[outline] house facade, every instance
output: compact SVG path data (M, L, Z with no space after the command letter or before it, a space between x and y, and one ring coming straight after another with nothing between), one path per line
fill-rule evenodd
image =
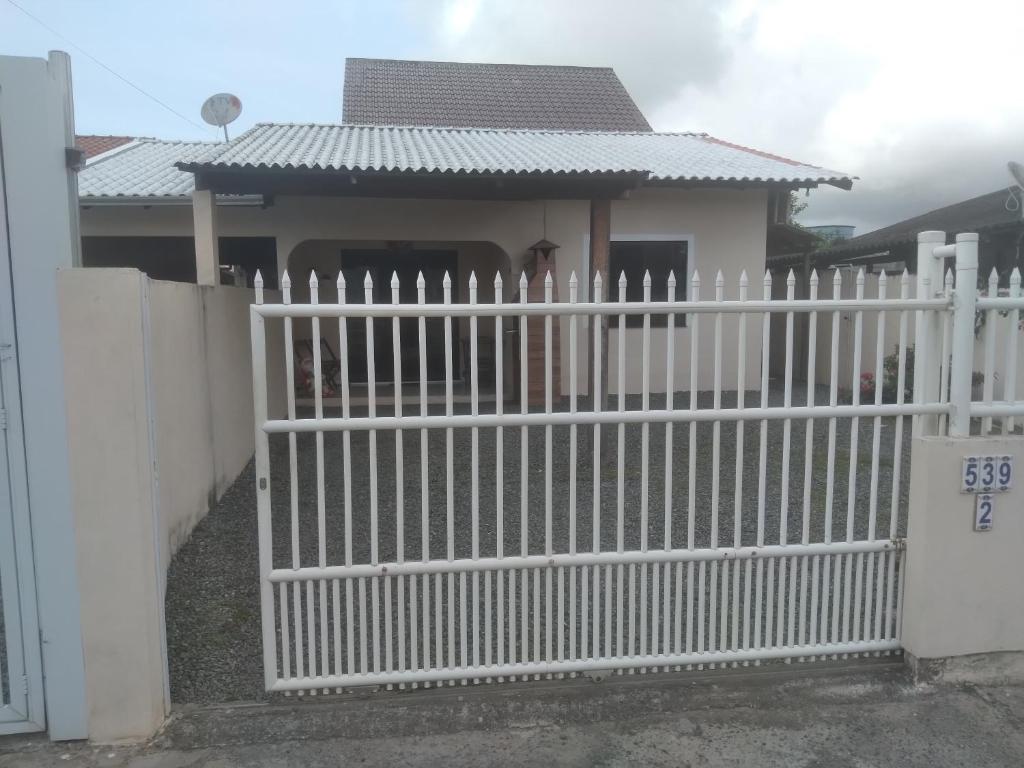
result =
M706 298L714 296L714 277L719 270L733 287L744 270L755 287L763 274L768 233L794 190L824 183L849 188L851 177L723 142L701 133L654 133L611 69L404 62L352 59L346 69L344 122L336 125L260 124L227 143L207 144L137 140L90 159L80 181L84 265L141 267L153 277L210 283L226 280L251 283L258 268L269 288L288 269L295 301L305 300L309 274L317 273L321 301L332 301L339 273L345 277L351 301L363 301L366 273L373 279L373 301L391 301L390 277L399 276L402 301L415 301L415 280L421 271L427 284L427 301L440 301L443 274L451 275L455 302L467 300L470 274L478 279L480 301L492 301L495 276L502 277L504 301L518 301L518 276L548 271L552 263L537 266L534 244L543 239L557 246L551 254L556 293L567 299L570 276L577 275L580 301L590 300L594 271L604 271L605 300L618 298L606 275L627 275L629 298L638 298L644 272L651 271L653 298L663 297L669 271L678 278L677 299L691 296L690 275L701 272ZM611 331L609 353L625 342L629 356L639 347L629 339L640 330L627 327L624 340ZM679 372L689 358L688 331L677 331ZM760 350L750 345L747 385L756 383ZM640 391L639 369L625 381L628 392ZM722 369L727 381L735 381L736 360ZM699 386L710 386L711 370L701 370ZM568 344L561 344L562 370L567 369ZM581 369L586 370L587 345L580 343Z

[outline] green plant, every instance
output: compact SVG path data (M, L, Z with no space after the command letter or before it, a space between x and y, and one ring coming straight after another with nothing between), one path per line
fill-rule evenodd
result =
M897 346L897 350L883 359L882 396L883 402L891 403L897 400L899 377L899 350ZM905 351L903 401L908 402L912 399L914 370L914 346L909 346Z

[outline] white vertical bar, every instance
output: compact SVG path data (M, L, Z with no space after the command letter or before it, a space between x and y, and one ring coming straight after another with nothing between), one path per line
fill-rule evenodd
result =
M420 429L420 495L421 517L421 559L425 562L429 561L430 524L429 515L429 448L428 430ZM420 416L428 415L427 390L426 328L426 319L422 315L417 318L419 391ZM425 574L422 578L423 657L423 668L429 667L431 633L430 623L429 576ZM417 276L417 303L421 305L425 304L425 279L421 270ZM415 578L411 582L413 591L416 583ZM415 591L410 598L415 603ZM441 617L436 617L439 627Z
M1004 387L1004 401L1011 403L1016 402L1016 396L1018 349L1021 337L1020 322L1020 308L1014 308L1009 311L1007 321L1006 377ZM1010 277L1009 286L1009 297L1017 299L1021 297L1021 273L1019 268L1014 267ZM1014 416L1004 417L1003 428L1004 435L1015 432L1015 420Z
M986 405L991 405L993 401L994 387L994 372L997 310L991 309L985 313L984 336L985 334L983 373L983 398ZM993 298L998 296L998 272L994 266L989 276L987 296ZM981 433L986 436L992 429L992 418L988 416L982 418Z
M687 549L695 549L696 503L696 483L697 425L695 421L689 423L688 446L688 474ZM696 411L698 407L698 382L700 338L699 333L699 324L700 314L696 313L687 317L687 322L691 322L690 343L689 411ZM694 646L694 563L689 561L686 565L687 576L686 639L686 654L692 653ZM699 301L700 277L695 269L691 279L691 301ZM699 623L703 626L703 613Z
M970 411L973 369L978 261L978 235L974 233L961 233L956 236L956 296L952 334L952 354L950 376L950 401L953 408L950 420L950 436L970 436Z
M624 551L624 488L625 466L625 424L621 421L618 425L617 442L617 480L616 551L620 553ZM625 314L619 313L618 318L617 349L617 406L620 413L625 412ZM623 565L618 565L617 570L617 636L616 653L621 656L626 653L623 643L623 625L624 613L623 609L624 575ZM618 283L618 301L623 305L626 300L627 276L622 271ZM630 622L634 620L633 612L630 610ZM630 637L631 644L634 639L631 632ZM629 595L633 600L633 591Z
M902 450L904 422L904 417L896 417L894 440L893 478L890 501L890 512L889 535L890 539L895 539L898 532L901 481L902 477ZM905 399L908 316L907 311L900 311L899 324L898 355L897 353L898 366L896 392L896 404L903 404ZM894 573L896 558L887 556L887 589L886 600L887 624L889 623L892 606ZM905 268L901 276L900 291L901 300L909 296L909 274Z
M397 562L401 563L405 560L404 537L404 430L395 430L395 454L396 556ZM392 355L394 398L394 416L401 417L403 412L402 367L400 321L397 316L392 318ZM400 576L397 580L397 626L398 640L397 649L399 669L405 669L405 578ZM392 304L397 306L400 302L400 283L396 270L391 279L391 294ZM391 616L389 612L386 626L391 627ZM390 654L391 644L389 639L388 650Z
M763 419L760 423L759 439L758 499L756 545L763 546L765 542L764 530L765 526L768 435L768 421ZM760 408L768 407L768 389L770 330L771 317L769 311L762 314L762 328L760 394ZM762 590L764 570L764 560L759 558L756 567L754 637L755 647L763 647L762 626ZM772 281L770 272L766 270L763 282L763 299L770 302Z
M255 438L255 465L261 602L261 624L265 689L269 690L277 680L277 661L274 601L273 588L269 578L273 567L272 504L270 482L269 437L262 427L267 420L267 377L265 319L252 308L250 314L250 329L253 372L253 391ZM282 583L280 609L284 677L290 676L286 594ZM257 290L257 304L262 300L262 290Z
M479 428L471 427L471 558L475 560L480 557L479 546L480 530L479 507ZM478 321L476 313L469 316L471 413L476 416L479 412ZM473 571L472 582L473 666L480 666L480 573ZM471 272L469 280L469 303L476 306L478 299L478 289L475 272ZM489 592L487 596L488 610L490 605L490 597Z
M600 533L601 529L601 434L600 425L595 423L593 427L592 458L593 463L592 478L592 537L592 550L596 553L601 551ZM592 318L593 330L593 409L595 413L602 411L603 394L602 389L602 327L604 323L604 316L596 315ZM596 565L593 569L593 656L600 656L600 568ZM601 273L596 272L593 283L593 302L600 303L603 299Z
M547 306L544 320L545 409L545 413L550 414L553 409L553 321L552 313L553 279L550 270L544 278L544 301ZM553 554L552 528L553 524L552 426L549 422L545 427L545 554L549 555ZM545 577L545 657L548 662L553 661L552 648L552 635L553 627L552 572L550 568L546 568L544 573Z
M926 310L917 310L915 324L914 371L914 403L940 403L940 380L935 377L939 367L941 328L944 324L944 311ZM943 259L935 257L934 250L946 242L946 233L939 231L919 232L917 239L917 298L932 298L933 292L941 290L943 279ZM939 418L934 415L914 417L914 436L936 434Z
M289 453L289 468L291 556L293 569L301 567L299 536L298 501L297 436L291 431L288 435ZM295 419L295 375L293 319L286 316L284 322L287 411L289 419ZM296 661L296 676L305 677L305 661L302 612L302 584L296 580L293 587L293 619ZM281 284L284 304L291 304L291 281L286 269L282 275Z
M835 479L836 443L836 418L830 417L828 427L828 440L826 470L826 484L824 530L824 543L831 543L833 539L833 514ZM837 310L832 313L829 405L833 407L838 404L838 372L839 334L841 318L840 312ZM825 642L826 630L830 599L835 591L831 588L830 571L833 557L827 556L823 562L822 623L822 641ZM833 277L833 299L837 300L841 298L842 282L842 272L837 267ZM837 641L838 611L832 609L832 630L829 636L833 642ZM838 598L834 603L838 606Z
M950 402L950 367L952 339L952 326L954 315L953 311L941 312L941 365L939 370L940 402L945 404ZM951 302L953 294L954 278L952 270L947 270L945 274L943 294L946 299ZM941 414L939 418L940 434L946 432L949 422L949 415Z
M719 517L721 474L721 421L715 420L712 426L713 433L712 444L712 481L710 547L715 548L719 547ZM722 337L723 313L719 311L714 313L713 358L713 408L721 409L722 371ZM719 562L713 561L710 565L710 609L708 650L718 650L716 631L716 620L719 616L718 607L718 592ZM724 276L720 269L715 277L715 302L724 301ZM706 566L702 561L701 566L702 574Z
M850 427L850 449L848 473L848 488L846 526L846 541L853 541L855 521L859 431L859 416L852 416ZM863 310L857 309L854 314L853 362L851 388L852 404L857 407L860 403L860 375L862 355ZM851 591L853 555L846 555L844 571L842 635L844 642L849 640L852 614ZM856 276L856 298L859 302L864 296L865 275L862 267ZM858 556L857 561L859 568L862 559ZM858 577L857 583L859 588L860 581Z
M344 515L344 556L346 565L352 565L352 493L351 460L352 456L350 431L343 431L342 436L344 489L343 493ZM340 314L338 319L339 327L339 354L342 407L342 417L348 419L351 413L347 320L344 314ZM355 620L352 579L345 579L346 597L346 654L348 673L355 674ZM344 305L347 300L347 287L343 274L340 270L337 280L338 300L339 305Z
M810 525L812 498L813 450L814 422L812 418L805 421L805 452L801 544L808 544L810 540ZM807 355L807 367L806 380L807 390L806 403L808 407L813 406L816 400L816 361L817 311L811 311L808 316ZM799 644L806 645L806 621L808 617L807 594L808 565L807 558L802 558L801 565ZM812 579L812 594L810 608L811 637L816 639L817 615L816 610L818 562L817 556L814 561L815 570ZM811 270L808 281L808 299L813 302L818 298L818 278L816 270Z
M574 423L569 430L569 535L568 550L570 554L575 554L577 549L577 427ZM577 370L578 319L576 314L570 315L569 344L570 413L576 413L578 393ZM576 659L577 627L577 597L576 592L577 568L571 568L569 572L570 584L569 619L569 652L570 658ZM569 288L569 304L576 304L578 300L578 281L574 270L570 275ZM583 625L584 635L587 629L585 619ZM560 641L559 646L561 652L562 646ZM582 578L586 578L585 571Z
M525 557L528 553L529 498L528 494L529 470L528 456L529 436L528 427L522 426L520 430L520 554ZM528 328L527 315L523 313L520 317L519 331L520 353L519 361L520 375L520 412L526 414L529 409L528 374ZM520 632L521 652L518 659L524 662L530 659L528 642L529 580L529 571L525 569L521 572L520 605ZM519 297L521 305L528 303L528 281L523 271L519 283Z
M667 422L665 426L664 513L664 546L667 552L672 549L673 527L673 423ZM666 369L665 410L670 411L674 410L675 368L675 351L677 339L674 313L668 313L666 319ZM663 568L664 592L663 623L663 654L671 653L670 639L671 625L669 620L671 603L671 563L666 563ZM667 302L674 302L676 295L676 279L674 272L670 270L667 280ZM677 625L681 618L678 611L675 617Z
M376 430L369 430L368 436L369 450L370 516L371 564L376 565L379 561L378 483L377 476L377 441ZM376 383L374 333L374 318L366 317L365 322L367 369L368 416L372 418L376 416ZM379 672L381 668L380 627L380 578L372 578L370 582L371 590L373 658L373 672ZM364 280L364 301L368 305L373 303L373 283L369 270Z
M451 427L445 429L446 453L446 555L449 562L455 559L454 522L454 462L453 431ZM445 364L445 414L449 416L453 415L453 343L452 318L449 314L444 320ZM449 575L447 581L447 596L448 614L447 618L448 652L448 667L455 667L455 582L454 575ZM450 305L452 301L452 282L450 276L446 270L443 280L443 300L445 305Z
M528 553L529 499L529 428L523 425L520 429L520 545L521 555L525 557ZM528 374L528 338L527 315L523 313L520 317L519 333L520 351L520 412L525 415L529 409ZM519 282L519 290L520 304L528 304L528 282L524 271ZM528 571L524 570L522 574L523 594L522 604L524 617L527 603L525 590L528 582ZM525 649L526 637L524 633L523 639L524 649L522 660L526 660Z
M868 540L876 539L880 450L881 446L881 417L876 416L873 421L869 505ZM886 329L886 310L879 310L877 314L876 335L874 404L879 406L882 402L884 353L884 345ZM867 589L863 613L864 627L863 634L859 631L854 634L859 639L867 639L872 602L872 593L870 587L874 581L875 557L868 557L866 581ZM878 298L884 301L887 297L887 276L883 269L878 278ZM878 603L880 604L882 595L881 591L882 583L880 578L877 583L878 591Z
M324 433L319 431L315 433L315 450L317 493L317 536L318 566L326 567L326 510L324 454ZM312 334L314 377L314 413L317 420L323 419L323 385L320 318L314 316L311 320ZM321 580L318 584L319 608L319 638L321 674L328 675L328 626L326 582ZM315 270L311 270L309 282L311 306L318 304L318 281Z
M626 490L625 482L626 472L626 424L621 422L618 426L615 472L615 552L623 552L625 548ZM616 382L618 412L622 413L626 411L626 315L621 313L618 317L618 331L616 335L615 344L618 374ZM619 655L625 655L627 651L623 641L623 621L626 615L623 609L624 585L624 570L622 565L618 565L616 569L617 592L615 633L616 637L615 652ZM618 302L626 303L626 271L618 273ZM634 621L633 611L630 610L630 622ZM633 643L633 636L631 632L629 641ZM630 600L634 599L631 591Z
M640 511L640 548L643 553L648 550L649 520L649 422L644 422L641 426L641 488ZM650 334L651 316L649 312L643 314L642 322L641 377L641 409L646 412L650 410ZM640 655L648 655L648 566L645 562L640 569ZM645 271L643 278L643 302L650 304L652 281L649 271Z
M503 428L499 425L496 429L495 446L496 485L495 503L496 507L496 557L501 560L504 555L504 470L503 463L504 445ZM503 317L495 316L495 411L498 416L503 414L504 399L503 338ZM497 663L501 666L505 661L505 570L500 570L497 575ZM502 290L503 286L500 270L495 274L494 287L495 304L499 306L502 302ZM488 654L491 646L488 642Z
M736 449L734 484L734 511L733 546L739 548L742 544L743 479L745 454L744 443L744 421L736 420ZM747 341L747 313L738 313L737 318L737 377L736 384L737 410L743 410L745 405ZM737 563L733 585L731 647L739 650L740 616L740 569ZM746 270L742 270L739 281L739 299L742 303L748 300L749 281Z
M792 419L786 418L783 423L782 468L781 477L779 543L784 545L788 543L788 526L790 494L790 461L792 433ZM784 408L792 408L793 348L794 315L790 310L785 317L785 341ZM776 646L783 646L783 631L786 617L787 565L786 557L778 558L778 621L776 631ZM792 301L795 297L795 285L796 281L794 272L790 268L787 278L787 300ZM793 601L790 599L788 629L786 643L793 645Z

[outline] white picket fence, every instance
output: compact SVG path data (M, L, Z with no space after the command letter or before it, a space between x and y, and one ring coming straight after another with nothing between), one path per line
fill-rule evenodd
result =
M368 275L363 304L348 304L341 276L337 303L321 304L314 274L308 304L292 304L286 274L282 304L263 304L259 286L252 316L262 629L266 688L271 691L325 691L371 685L425 685L757 663L769 659L807 660L899 650L909 436L903 420L910 417L915 433L969 431L971 416L1005 421L1024 414L1010 382L1003 389L1008 401L970 403L970 354L975 308L1019 320L1019 275L1013 297L954 295L939 266L919 274L914 297L906 273L892 291L882 275L877 296L865 297L861 273L853 299L841 299L842 274L831 277L832 298L819 296L816 276L807 300L795 300L792 275L786 300L772 300L768 275L760 298L751 298L746 274L739 278L737 299L725 300L725 279L718 274L712 299L702 299L699 276L692 275L686 300L676 300L676 282L669 276L667 301L652 302L649 277L643 301L627 302L623 277L615 300L604 301L601 275L594 277L593 301L579 303L574 275L566 302L553 302L550 275L544 302L527 303L524 275L516 302L504 302L501 274L495 277L495 301L479 304L475 275L469 278L469 303L452 303L452 285L446 277L443 303L427 304L421 277L417 304L399 304L397 276L390 304L374 303ZM322 381L321 324L338 323L341 410L330 414L317 384L311 413L296 412L292 321L311 318L314 382ZM401 319L417 320L418 402L377 405L374 319L390 320L393 370L401 370ZM504 331L518 320L520 360L528 360L528 326L544 324L544 407L527 407L528 365L519 366L520 402L508 403L504 383ZM604 321L623 339L628 315L642 315L642 389L636 397L625 394L625 343L607 363L619 385L613 404L603 405ZM837 378L839 346L833 337L829 380L816 383L815 338L819 316L831 315L833 335L846 311L854 314L853 374L847 382ZM897 317L898 379L893 402L884 402L880 385L869 402L861 400L859 375L865 351L881 370L885 322ZM429 405L425 341L429 318L442 319L446 357L444 406ZM484 322L494 326L496 401L481 403L477 337ZM453 352L457 319L468 319L470 402L455 404ZM366 338L367 407L352 404L348 341L355 332ZM771 314L785 315L787 367L777 387L767 379ZM700 344L690 343L689 380L675 380L676 336L682 316L692 337L712 335L712 359L700 359ZM267 418L266 383L270 364L286 366L290 389L286 419ZM553 392L552 327L568 319L568 398ZM809 317L808 386L793 387L793 324L799 314ZM760 391L745 392L747 345L761 332ZM286 359L265 359L265 323L284 321ZM665 394L652 397L649 369L653 355L665 355ZM651 348L651 316L667 316L666 347ZM697 370L713 367L713 391L697 392ZM877 324L874 349L860 349L865 322ZM722 380L725 355L736 355L736 382ZM913 398L906 398L910 346L915 345ZM578 370L580 344L591 345L590 370ZM723 338L723 317L735 315L735 336ZM589 376L596 398L578 395L582 378ZM961 257L969 281L970 247Z

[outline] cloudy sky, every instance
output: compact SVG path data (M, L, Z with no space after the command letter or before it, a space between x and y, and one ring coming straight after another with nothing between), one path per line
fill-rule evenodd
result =
M245 109L233 132L259 121L340 121L344 57L354 56L613 66L657 130L695 130L860 176L853 193L830 189L811 192L803 223L850 223L861 233L938 206L1007 186L1006 160L1024 160L1024 3L1019 0L720 0L398 0L313 2L305 0L173 0L0 0L0 53L39 56L56 47L72 53L78 132L214 139L217 135L198 119L199 105L208 94L226 89L240 95ZM86 52L168 106L140 94L87 56Z

